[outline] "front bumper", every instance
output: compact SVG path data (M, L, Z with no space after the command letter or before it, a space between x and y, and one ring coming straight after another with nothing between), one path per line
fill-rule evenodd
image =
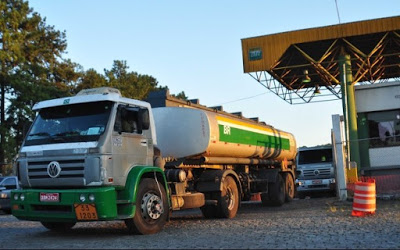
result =
M336 183L334 178L330 178L332 179L320 179L302 180L296 179L297 192L303 192L322 191L334 191L336 188Z
M84 220L86 219L78 220L75 211L75 206L82 204L89 204L94 205L97 215L97 220L112 220L118 218L117 209L116 192L114 187L98 187L100 188L78 189L50 189L25 189L11 192L11 202L12 214L19 219L26 220L52 222L67 222L88 221L93 219ZM59 201L55 202L45 201L40 201L40 193L59 193ZM92 201L88 200L89 195L94 195L95 199ZM86 197L85 201L81 201L80 196ZM21 201L21 194L25 198Z

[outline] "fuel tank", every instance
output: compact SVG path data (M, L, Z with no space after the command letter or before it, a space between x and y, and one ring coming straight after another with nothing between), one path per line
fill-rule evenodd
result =
M297 152L296 142L294 136L290 133L276 129L271 126L256 122L248 119L244 119L237 116L190 108L176 107L164 107L153 109L157 140L157 145L161 150L163 157L183 158L206 157L224 157L247 158L254 158L279 160L294 160Z

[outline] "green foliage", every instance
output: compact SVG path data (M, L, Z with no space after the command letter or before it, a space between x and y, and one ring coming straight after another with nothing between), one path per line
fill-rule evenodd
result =
M176 95L173 94L171 95L179 99L187 101L188 99L188 98L185 93L186 92L182 91Z
M68 95L72 92L73 87L80 75L77 71L81 66L62 58L67 46L65 32L56 31L54 26L46 25L46 20L42 19L40 15L29 8L28 2L21 0L1 0L0 5L0 81L1 91L0 98L1 102L0 109L0 163L10 162L17 150L16 145L22 144L23 128L33 119L34 115L31 110L33 104L38 101ZM9 103L8 108L5 106Z
M124 97L142 100L146 98L149 92L155 90L157 86L158 82L154 77L147 75L142 75L135 72L128 72L129 67L127 65L126 61L115 60L111 69L104 69L104 76L98 73L94 69L90 69L84 73L79 84L77 85L76 90L77 91L84 89L108 86L113 87L119 89Z
M129 71L126 61L115 60L110 70L104 68L104 75L100 74L92 68L84 72L81 66L68 59L62 58L67 47L66 34L57 30L52 26L47 25L45 19L31 9L27 1L21 0L0 0L0 167L4 165L3 172L15 156L35 115L32 109L34 104L40 101L73 95L83 89L108 86L118 88L125 97L137 99L145 99L150 91L168 87L159 87L156 79L149 75L143 75L133 71ZM176 96L187 101L187 97L183 91Z
M101 87L108 86L108 83L105 77L105 76L102 75L98 73L93 69L89 69L83 74L80 80L80 82L77 86L75 90L76 93L83 89L96 88Z

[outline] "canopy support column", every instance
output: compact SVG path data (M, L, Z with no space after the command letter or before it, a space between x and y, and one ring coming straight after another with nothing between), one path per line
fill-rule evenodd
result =
M341 84L342 94L343 109L343 113L345 118L346 131L346 135L348 156L347 158L351 161L356 162L358 170L360 169L360 157L358 137L357 117L357 113L355 99L355 95L353 79L351 68L351 62L350 55L345 55L343 54L339 56L339 64Z

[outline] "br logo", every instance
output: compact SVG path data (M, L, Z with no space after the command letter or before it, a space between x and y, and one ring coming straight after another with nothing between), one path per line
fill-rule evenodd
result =
M230 135L231 133L231 131L230 126L224 125L224 134L226 135Z

